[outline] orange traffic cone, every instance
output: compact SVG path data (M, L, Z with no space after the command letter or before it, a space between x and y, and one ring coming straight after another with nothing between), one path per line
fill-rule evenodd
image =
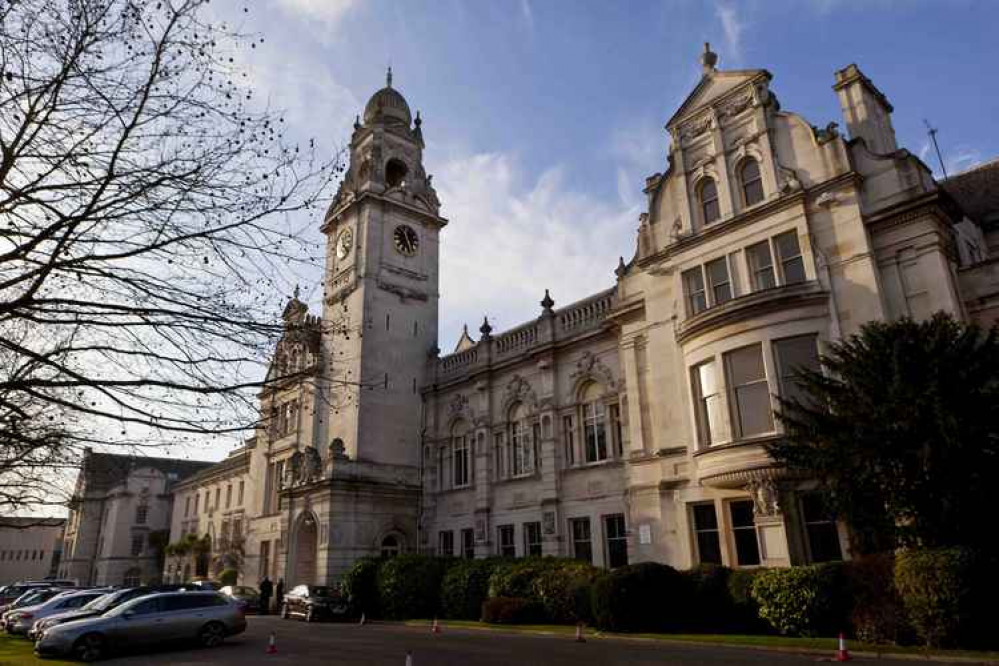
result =
M575 637L575 641L581 643L586 642L582 632L583 622L577 623Z
M838 648L836 657L836 661L841 662L848 661L852 659L846 646L846 641L843 633L840 632L838 640Z
M434 618L432 626L432 633L435 634L439 634L441 633L441 629L437 618Z
M266 652L268 654L277 654L275 635L272 631L269 636L269 643Z
M366 624L366 618L365 613L362 612L362 614L359 621L359 625L363 626L364 625Z

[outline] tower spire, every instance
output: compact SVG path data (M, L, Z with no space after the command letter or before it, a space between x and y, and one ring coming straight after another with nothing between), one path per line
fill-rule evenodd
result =
M391 88L392 86L392 81L393 77L391 64L387 67L386 82L386 87Z

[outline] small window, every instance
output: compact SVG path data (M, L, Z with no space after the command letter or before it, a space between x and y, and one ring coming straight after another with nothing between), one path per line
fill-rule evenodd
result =
M703 224L707 225L718 220L720 216L720 210L717 187L715 181L709 177L702 180L699 189L699 195Z
M575 464L575 455L574 432L573 420L572 415L563 417L563 429L565 452L565 466L570 467Z
M735 436L741 438L773 432L773 416L769 390L762 353L762 345L755 344L729 352L724 355L725 366L729 383L730 404Z
M452 557L454 554L454 534L452 530L439 531L438 548L438 555L448 557Z
M837 527L833 514L827 509L820 493L808 493L801 496L802 517L805 528L810 562L817 563L842 560L842 555Z
M499 544L500 550L499 554L503 557L515 557L516 553L514 531L514 525L504 525L498 527Z
M722 564L721 550L717 517L714 504L698 504L692 506L692 510L697 550L698 561L703 564Z
M760 553L753 512L753 502L749 500L731 502L729 506L736 552L737 564L741 566L758 566L760 562Z
M592 564L592 545L590 523L589 518L576 518L570 520L570 530L572 538L573 548L573 557Z
M682 279L687 309L687 316L693 316L708 308L702 270L699 266L683 272Z
M722 408L714 361L707 361L691 368L691 378L694 397L698 437L700 445L706 447L721 441L722 433Z
M142 553L144 545L144 537L142 534L132 535L131 548L131 552L132 556L138 556Z
M141 525L146 524L147 520L148 512L148 506L144 505L139 505L136 510L135 523Z
M769 289L776 286L773 264L769 241L762 241L746 248L746 253L752 287L754 291Z
M797 233L793 230L774 237L774 241L781 270L783 284L788 285L804 282L806 278Z
M748 158L742 164L740 173L744 202L746 207L752 206L764 200L764 194L761 174L759 163L752 158Z
M524 553L528 556L542 556L542 543L541 526L540 522L529 522L523 524Z
M408 170L404 162L397 159L392 159L387 162L385 173L385 179L388 186L393 187L401 186L405 185L405 180Z
M715 260L708 262L705 267L711 291L711 305L714 306L724 303L732 299L732 287L729 275L727 263L727 258L723 256Z
M461 529L461 539L462 557L469 559L473 559L475 556L474 543L474 529L471 528Z
M623 514L612 514L604 517L604 523L608 562L610 568L628 565L627 537L626 532L625 519Z

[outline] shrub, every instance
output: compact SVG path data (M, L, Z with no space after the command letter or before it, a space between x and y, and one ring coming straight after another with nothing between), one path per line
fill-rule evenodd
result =
M764 570L755 577L752 587L753 597L759 605L759 615L782 634L801 635L834 635L845 627L849 605L844 587L843 565L839 563Z
M593 612L596 625L601 629L615 631L670 631L681 627L691 601L690 580L671 567L657 563L641 563L618 568L603 575L594 582L592 594Z
M384 561L378 569L378 590L379 608L384 617L391 619L426 618L436 616L440 610L440 597L441 581L448 565L454 563L453 558L438 558L415 554L403 554Z
M561 566L560 562L567 561L554 558L531 557L529 558L500 560L490 577L489 584L489 597L501 597L529 599L535 597L534 582L544 571Z
M685 626L691 630L705 632L727 632L733 623L734 607L728 588L728 580L732 570L720 565L704 564L682 573L688 581L691 594L691 604Z
M854 635L863 642L896 644L910 642L912 631L906 620L903 606L894 582L894 556L890 553L867 556L851 561L846 568L849 593L853 603L850 619Z
M482 620L488 623L507 624L528 624L541 622L543 618L543 610L537 602L522 598L495 597L486 600L482 606Z
M587 563L578 560L552 559L546 568L537 575L532 584L532 598L540 603L549 622L565 624L573 624L579 622L592 622L592 614L591 591L593 583L601 573L601 570Z
M753 581L765 569L736 569L730 570L727 582L728 592L732 606L732 613L730 631L741 633L766 633L772 631L771 626L760 617L758 603L752 594Z
M237 583L238 573L235 569L227 568L220 573L218 579L219 583L223 586L235 585Z
M384 560L376 557L365 557L355 561L354 565L346 573L343 578L343 591L347 599L350 613L355 616L359 616L363 613L370 618L380 617L379 601L378 572Z
M471 559L461 561L450 568L444 576L441 585L441 602L444 618L478 620L482 617L482 606L488 595L490 577L500 560L494 559Z
M999 640L994 629L994 600L998 590L995 558L964 549L949 548L903 551L895 559L894 580L908 620L921 640L930 647L955 645L968 648L990 648L999 645Z

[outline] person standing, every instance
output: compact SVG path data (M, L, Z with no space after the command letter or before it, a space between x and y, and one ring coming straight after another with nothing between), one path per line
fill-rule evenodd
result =
M283 578L279 578L275 590L275 602L276 612L280 613L283 602L284 592L285 587L284 586Z
M269 613L270 601L273 591L273 583L265 576L259 585L260 597L260 612L263 616Z

